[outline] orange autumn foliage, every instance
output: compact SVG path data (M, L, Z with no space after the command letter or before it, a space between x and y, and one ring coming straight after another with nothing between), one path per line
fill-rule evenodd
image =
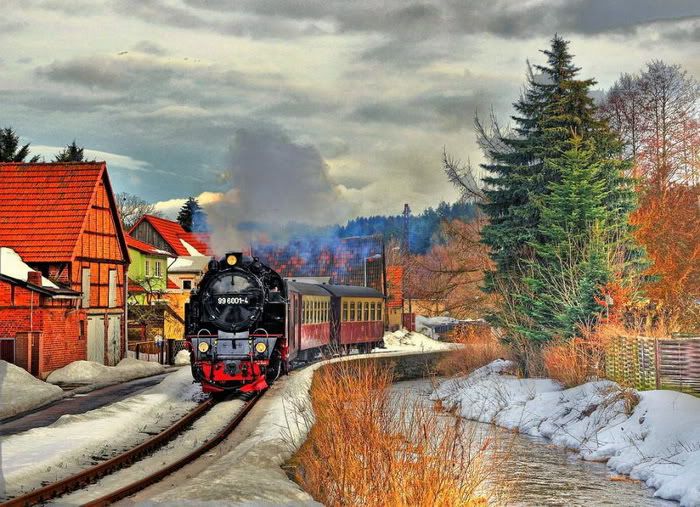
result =
M646 292L652 303L657 317L673 322L672 327L682 326L682 319L696 298L700 297L700 187L696 185L672 184L663 189L649 188L642 197L639 209L631 216L631 222L636 226L635 237L645 247L651 264L646 273L652 277L646 288Z

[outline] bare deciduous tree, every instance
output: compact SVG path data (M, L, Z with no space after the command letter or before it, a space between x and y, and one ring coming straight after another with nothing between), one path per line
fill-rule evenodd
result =
M142 216L148 214L158 216L162 215L156 209L154 204L150 203L135 195L124 192L119 192L115 197L118 210L123 226L127 231L133 227Z

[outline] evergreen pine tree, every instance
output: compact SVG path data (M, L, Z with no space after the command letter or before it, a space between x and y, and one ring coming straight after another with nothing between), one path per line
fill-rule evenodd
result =
M597 118L593 101L587 92L596 81L576 79L579 69L575 66L566 41L555 34L549 50L543 52L547 57L547 65L530 67L524 94L514 105L516 110L514 135L503 137L487 153L491 162L482 166L490 175L484 180L488 187L484 192L488 201L481 206L491 222L482 230L482 241L490 247L495 270L487 274L486 290L509 290L518 316L516 331L532 340L541 341L557 336L571 336L577 324L595 320L595 297L601 286L609 278L606 249L611 239L628 241L627 215L635 206L630 184L623 176L624 163L616 159L620 144L604 122ZM559 275L571 276L577 292L562 295ZM586 255L572 257L572 248Z
M30 144L28 143L20 147L19 137L11 127L0 129L0 162L24 162L30 152L29 148ZM39 156L30 157L29 163L33 163L39 161Z
M65 147L62 151L57 154L54 159L54 162L80 162L84 161L84 148L77 145L74 139L73 142Z
M195 215L201 215L203 211L197 200L194 197L190 196L181 208L177 216L177 220L184 230L188 232L192 232Z

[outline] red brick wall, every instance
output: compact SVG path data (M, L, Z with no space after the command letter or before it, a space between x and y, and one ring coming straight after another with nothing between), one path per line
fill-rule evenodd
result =
M85 312L76 308L72 300L53 300L21 287L0 280L0 336L16 338L18 333L25 333L31 330L42 332L40 349L39 376L43 377L51 371L76 360L86 359L86 337L80 337L80 322L85 319ZM23 357L17 361L24 367L28 363L28 357ZM26 355L26 347L18 347L17 355ZM32 293L34 298L33 305L29 305ZM14 290L14 306L12 302L12 294Z

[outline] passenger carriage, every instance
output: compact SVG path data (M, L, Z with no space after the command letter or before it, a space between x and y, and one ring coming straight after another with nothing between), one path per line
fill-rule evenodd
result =
M313 359L320 353L324 353L330 344L331 317L330 312L331 297L328 291L321 285L291 281L287 281L288 299L288 318L287 337L290 360L308 361Z
M356 347L365 352L378 345L382 342L384 329L384 296L375 289L366 287L342 285L322 285L331 295L331 308L333 324L331 331L331 341L344 352Z

